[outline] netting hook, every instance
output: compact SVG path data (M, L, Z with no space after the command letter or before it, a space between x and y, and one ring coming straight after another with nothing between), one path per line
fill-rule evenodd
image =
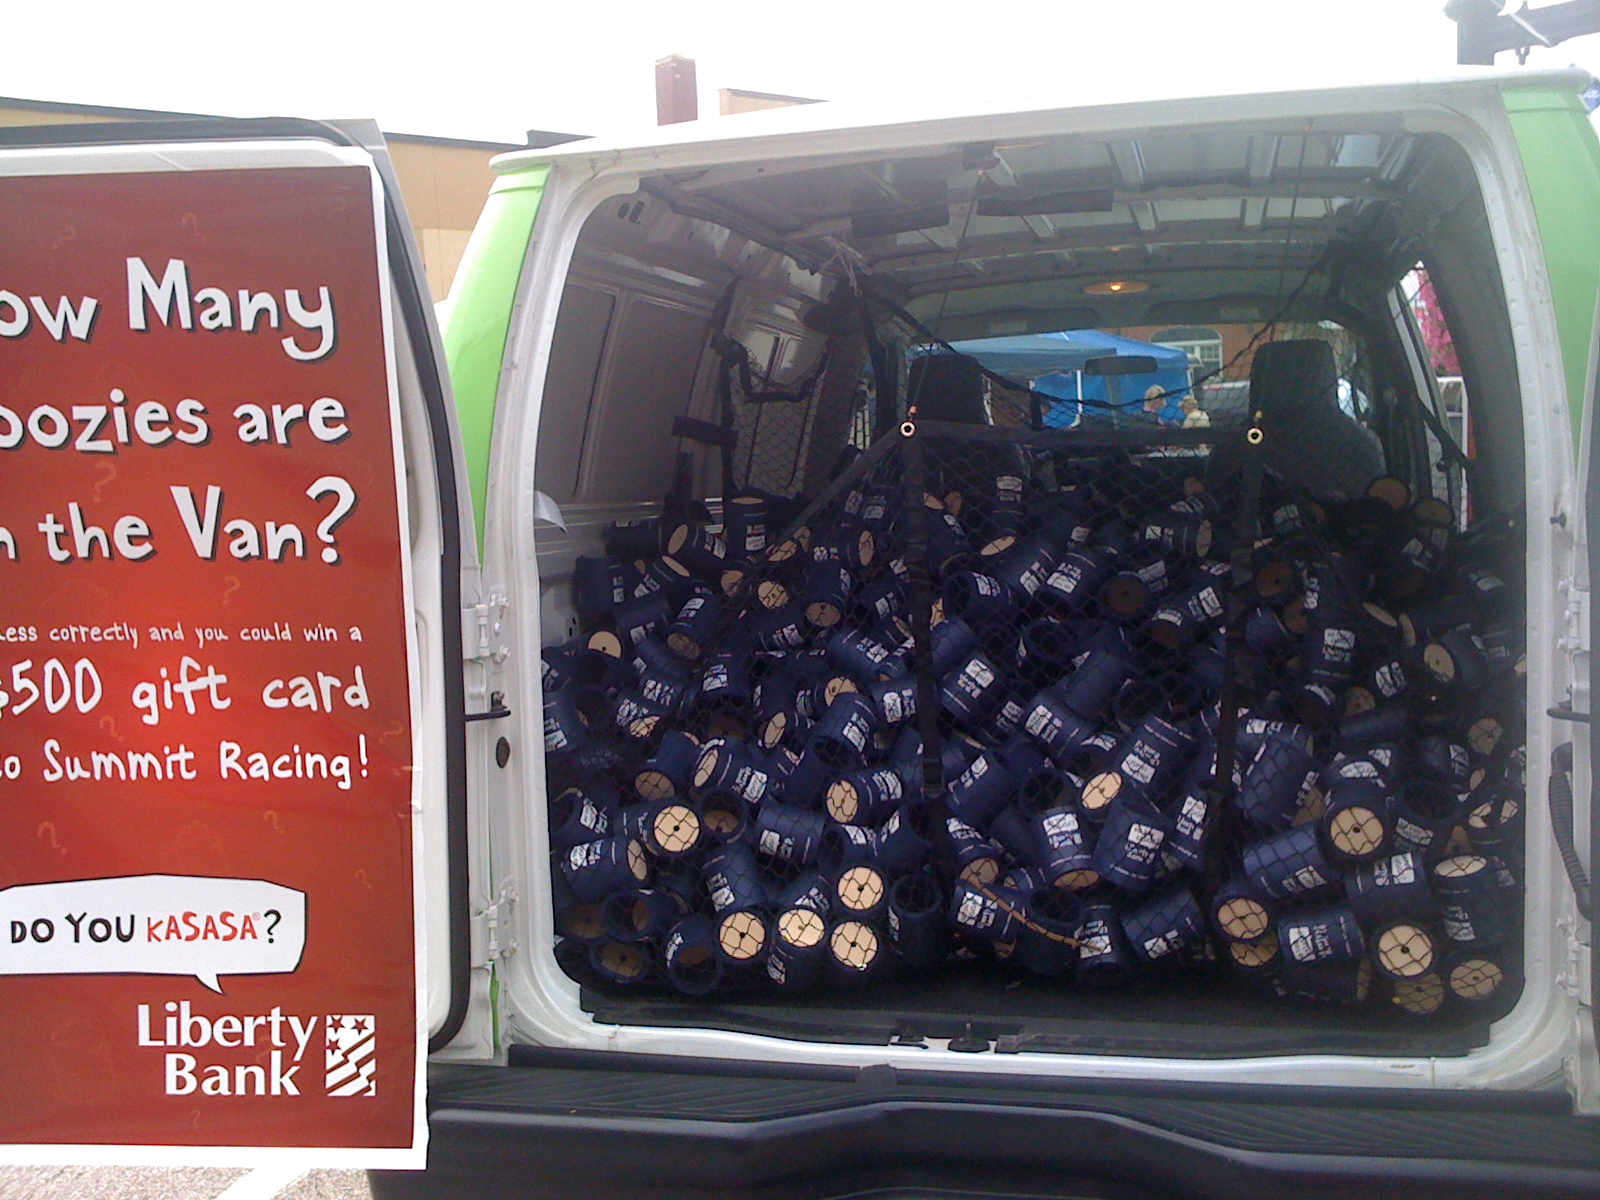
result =
M916 432L916 426L914 421L906 420L900 427L900 432L903 437L908 439L913 437Z
M1246 440L1252 446L1258 446L1262 444L1264 440L1264 432L1258 427L1253 427L1246 433Z

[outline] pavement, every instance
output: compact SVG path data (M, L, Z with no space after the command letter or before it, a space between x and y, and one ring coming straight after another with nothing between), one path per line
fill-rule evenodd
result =
M283 1173L269 1170L148 1168L72 1167L0 1167L0 1200L371 1200L364 1172L356 1170L321 1170L308 1172L296 1179L286 1179Z

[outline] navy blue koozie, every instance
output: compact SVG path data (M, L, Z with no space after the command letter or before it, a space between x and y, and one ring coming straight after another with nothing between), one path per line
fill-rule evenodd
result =
M566 789L550 801L548 820L551 849L565 850L581 843L603 838L610 831L611 819L606 808L579 788Z
M1153 801L1164 796L1176 776L1193 754L1198 740L1191 721L1174 723L1153 712L1142 718L1119 747L1112 769L1116 778L1113 797ZM1111 786L1111 781L1102 781L1101 786Z
M775 782L764 762L748 744L724 738L714 738L706 741L701 747L691 782L693 791L699 795L714 790L732 791L751 804L758 804L774 790Z
M1441 953L1441 946L1428 925L1415 920L1403 919L1387 922L1374 930L1369 940L1374 968L1389 980L1400 982L1417 979L1434 971Z
M1126 657L1104 646L1098 646L1090 651L1082 663L1054 689L1061 702L1085 721L1103 720L1111 703L1131 675L1131 668Z
M613 615L617 630L628 647L636 647L652 634L664 630L672 623L673 609L670 600L664 591L654 591L630 599L615 608Z
M918 683L914 676L907 676L877 681L868 685L867 694L879 721L884 726L895 726L908 721L916 715L917 707Z
M843 824L831 821L826 824L815 858L817 865L826 875L837 876L842 869L856 864L875 863L878 856L877 831L869 826Z
M1103 583L1111 576L1116 559L1115 553L1103 547L1087 547L1068 551L1045 579L1038 593L1040 599L1048 604L1070 611L1084 610L1093 602Z
M616 941L631 942L654 940L664 936L686 911L681 898L668 890L657 888L634 888L611 894L601 906L601 918L606 934Z
M1363 760L1354 760L1343 768L1328 785L1323 812L1319 822L1326 850L1332 858L1349 863L1364 863L1374 861L1386 855L1393 827L1387 788L1378 777L1376 768Z
M1058 765L1069 766L1075 762L1083 746L1096 732L1095 725L1074 712L1057 689L1048 687L1034 697L1023 719L1022 730L1037 742Z
M1445 956L1438 971L1445 985L1448 1001L1454 1007L1481 1017L1495 1019L1510 1011L1520 991L1521 979L1519 956L1514 949L1472 946L1459 949Z
M902 875L891 885L886 916L886 926L891 944L902 964L914 968L930 967L942 962L946 954L948 943L945 924L943 895L937 883L931 876L919 873Z
M1125 937L1117 907L1109 902L1100 901L1086 904L1076 936L1078 955L1074 976L1080 981L1091 986L1112 986L1124 983L1133 970L1133 958Z
M703 524L685 523L666 533L664 540L664 553L677 561L702 578L715 579L729 559L724 541Z
M700 800L699 815L706 844L721 844L739 840L744 837L751 820L751 806L741 794L731 790L714 789L705 793Z
M1404 851L1350 871L1344 882L1346 902L1362 921L1373 924L1396 919L1422 919L1434 913L1436 905L1427 877L1427 869L1420 856L1411 851Z
M992 818L987 828L988 836L1003 848L1014 861L1030 869L1037 867L1041 859L1041 851L1035 839L1032 823L1017 805L1007 805ZM1040 875L1040 886L1049 886Z
M844 867L832 882L830 912L840 918L850 917L867 922L877 922L884 914L888 905L889 885L882 872L874 865L866 862Z
M1003 869L1003 851L976 829L952 816L947 818L946 824L958 877L969 882L987 884L999 879Z
M1213 926L1226 941L1250 943L1259 942L1273 935L1276 916L1274 905L1247 880L1237 877L1224 883L1210 900L1209 915Z
M836 986L846 988L857 986L867 981L882 968L887 957L886 940L877 926L851 918L833 921L828 928L825 943L827 951L824 968L825 978Z
M950 783L948 791L948 806L951 814L966 824L978 828L985 828L1016 792L1017 780L1003 765L995 752L986 750L977 756L959 776Z
M1414 851L1427 863L1437 862L1444 854L1451 835L1462 815L1463 805L1459 793L1452 788L1423 779L1414 779L1398 788L1394 802L1393 849L1397 852Z
M979 725L987 720L1002 699L1006 686L999 669L983 652L974 652L944 678L940 688L941 707L957 721L969 726Z
M1128 893L1141 894L1149 889L1161 866L1163 850L1173 830L1172 821L1157 810L1138 801L1119 801L1111 805L1091 858L1091 865L1102 879Z
M723 978L724 968L718 953L717 927L711 918L698 914L685 917L671 929L663 945L662 956L668 981L678 992L693 996L707 996L718 987Z
M1316 825L1299 825L1249 845L1242 852L1242 869L1245 876L1261 893L1273 900L1286 901L1332 886L1340 875L1328 862L1322 851Z
M763 909L769 904L769 894L765 879L749 847L735 841L718 848L707 855L702 864L702 874L706 891L716 912L747 909Z
M878 863L891 877L908 874L921 868L931 852L932 844L922 834L919 828L919 805L905 804L887 818L877 831Z
M779 912L798 907L809 908L826 916L831 906L829 883L820 871L811 870L803 872L781 887L774 890L771 897L772 907Z
M774 531L771 527L772 513L768 498L758 494L744 494L733 496L724 509L725 547L729 559L733 561L746 561L754 558L764 551Z
M629 985L640 983L648 979L654 971L650 956L638 944L611 940L601 940L590 944L588 952L590 966L600 978L616 984Z
M829 785L825 797L825 808L832 819L844 824L879 825L896 809L905 796L905 788L902 779L891 767L878 767L847 773Z
M1513 931L1511 916L1507 911L1494 863L1483 856L1467 854L1443 858L1433 866L1431 874L1432 887L1439 904L1441 929L1451 942L1461 945L1488 946L1505 941Z
M650 802L641 827L642 840L646 848L657 858L671 860L688 858L700 850L704 837L704 829L698 812L686 801L671 799Z
M567 885L578 900L598 903L612 892L642 883L648 875L648 865L642 844L626 836L616 836L576 845L560 854L559 864Z
M1051 886L1083 891L1100 881L1092 863L1097 831L1084 820L1080 811L1074 806L1062 806L1049 809L1035 816L1032 822L1034 840L1039 849L1040 866Z
M842 692L835 696L810 732L807 745L810 751L825 763L836 769L847 769L860 765L877 721L870 700L854 692Z
M949 925L964 935L992 942L1012 942L1021 930L1027 899L1023 893L994 884L975 884L958 879L953 887L947 913Z
M574 602L582 622L590 624L628 599L637 580L637 572L630 563L618 558L602 558L579 556L574 563L572 586Z
M765 963L766 976L775 986L786 991L802 991L814 986L822 976L827 954L826 946L827 922L825 916L810 908L797 906L780 912L773 924L771 947Z
M1215 766L1215 751L1209 747L1202 750L1193 761L1167 810L1173 824L1173 831L1166 849L1181 866L1192 869L1200 868L1204 860L1205 839L1224 800L1221 791L1213 786L1211 777Z
M768 802L761 805L751 829L752 842L760 852L770 857L799 866L808 866L815 862L828 823L822 813L789 805Z
M1346 907L1339 906L1281 916L1277 927L1278 940L1286 961L1301 966L1358 959L1366 953L1366 944L1359 924L1353 912Z
M1223 591L1225 585L1221 581L1207 579L1158 605L1151 617L1148 631L1151 638L1166 649L1177 650L1200 637L1221 621L1224 610Z
M1280 952L1281 965L1279 969L1278 984L1282 994L1352 1007L1364 1004L1371 993L1372 970L1370 960L1365 957L1347 958L1305 964L1292 961L1286 952Z
M686 601L666 631L666 642L671 649L682 658L691 661L697 660L715 636L722 611L721 604L709 589L701 588Z
M930 636L933 674L941 679L965 661L978 648L978 636L970 625L958 618L948 618L931 627Z
M1018 596L1007 584L991 575L973 571L959 570L946 575L942 588L947 613L975 627L992 623L1008 623L1015 619L1019 606Z
M892 651L867 633L857 628L843 627L833 633L826 641L826 661L849 675L862 687L867 687L896 671L889 666Z
M1188 886L1180 885L1147 900L1124 913L1121 918L1123 933L1134 956L1143 963L1152 964L1168 959L1197 942L1203 936L1205 917Z
M579 709L575 688L568 688L546 693L544 715L544 739L546 754L558 754L576 751L588 742L588 727Z
M1026 923L1018 937L1016 961L1027 970L1047 978L1064 975L1076 968L1078 957L1078 933L1082 922L1084 907L1081 900L1072 892L1058 889L1033 891L1028 902Z
M1317 763L1297 740L1286 733L1274 732L1267 735L1245 773L1236 800L1239 810L1250 824L1262 830L1281 830L1289 825L1304 793L1316 779Z

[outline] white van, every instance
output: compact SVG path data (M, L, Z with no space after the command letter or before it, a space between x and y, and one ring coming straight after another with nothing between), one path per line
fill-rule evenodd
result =
M445 672L447 779L425 819L434 842L429 1170L374 1174L375 1196L1334 1195L1576 1195L1600 1189L1600 1062L1596 1062L1589 921L1588 454L1600 275L1600 152L1571 73L1528 73L1382 86L852 120L826 105L668 128L635 145L591 141L506 155L450 297L442 339L408 294L418 420L410 472L439 484L412 521L443 548L437 603L461 607L462 686ZM1122 789L1161 814L1166 847L1143 875L1113 854L1059 886L1011 830L963 820L977 763L999 763L1017 779L1021 821L1069 810L1097 830ZM1500 935L1475 941L1435 909L1337 915L1394 854L1429 873L1497 874ZM1142 577L1151 595L1085 610L1029 587L1003 612L973 598L1033 537L1049 542L1046 575L1075 549ZM1146 797L1126 757L1153 715L1236 766L1186 859L1178 853L1181 770ZM1019 368L1002 346L1075 329L1209 356L1198 389L1144 384L1157 362L1130 351ZM1028 719L1112 639L1137 660L1096 704L1065 707L1093 729L1060 754ZM1371 846L1330 845L1331 788L1352 760L1383 777ZM1304 629L1327 631L1332 587L1348 588L1357 653L1322 701ZM897 910L870 894L846 935L838 887L850 865L869 867L891 900L905 875L932 881L934 901ZM964 619L987 674L981 718L931 668ZM1163 593L1149 571L1221 605L1160 654L1149 641ZM1045 375L1087 375L1114 421L1053 421ZM1263 816L1238 798L1274 746L1301 764L1285 804ZM1391 703L1371 672L1450 644L1450 670ZM856 754L810 749L842 692L872 715ZM1240 877L1273 925L1235 938L1216 920L1218 891ZM894 794L856 823L825 788L881 768ZM852 680L830 645L858 627L902 665ZM1430 850L1398 830L1425 785L1454 797ZM713 776L737 755L764 781L712 814ZM1440 402L1439 374L1462 377L1471 416L1458 446ZM1396 916L1428 942L1416 970L1382 957ZM684 693L644 694L670 630ZM915 959L897 921L932 911L938 948ZM711 702L706 662L750 675L734 703ZM872 857L906 825L927 841L906 867ZM1273 884L1263 859L1292 854L1313 885ZM338 138L328 127L266 125L238 136ZM1095 910L1113 952L1107 973L1089 972ZM1464 572L1501 583L1487 607L1463 601ZM160 130L87 129L79 141L161 140ZM1295 968L1289 939L1344 945ZM1193 518L1183 532L1144 533L1151 511ZM1035 624L1073 640L1027 657ZM794 984L810 949L827 956L811 988ZM793 935L780 916L815 911L817 935ZM1211 421L1188 419L1208 393L1228 397ZM721 618L695 627L681 610L692 597ZM873 831L859 855L836 825ZM897 720L874 685L901 687ZM832 568L838 598L801 561ZM166 136L217 141L214 124ZM1494 817L1472 823L1492 783Z

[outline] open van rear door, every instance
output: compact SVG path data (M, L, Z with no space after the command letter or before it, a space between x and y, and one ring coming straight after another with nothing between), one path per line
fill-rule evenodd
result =
M0 1079L0 1161L250 1163L292 1155L296 1165L421 1167L425 1144L423 1057L459 1032L469 1004L465 727L459 608L477 573L443 361L417 254L377 129L274 119L0 130L0 775Z

